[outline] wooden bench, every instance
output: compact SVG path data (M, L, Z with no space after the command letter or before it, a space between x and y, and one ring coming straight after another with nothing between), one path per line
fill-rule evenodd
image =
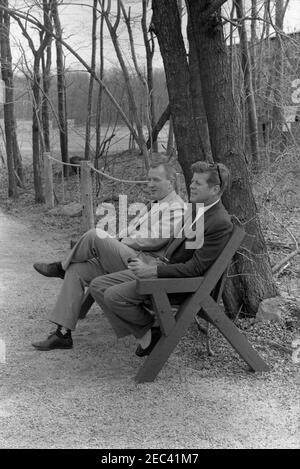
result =
M228 242L221 254L203 277L181 278L137 279L137 291L141 294L149 295L152 301L153 309L159 323L162 332L162 336L139 370L135 378L139 382L150 382L155 379L195 316L199 315L217 328L253 371L268 371L269 367L252 347L245 336L235 325L219 305L226 280L228 266L233 256L240 246L246 234L241 228L235 226ZM169 296L175 293L183 293L187 296L179 306L175 315ZM88 290L81 306L80 318L84 317L94 301Z

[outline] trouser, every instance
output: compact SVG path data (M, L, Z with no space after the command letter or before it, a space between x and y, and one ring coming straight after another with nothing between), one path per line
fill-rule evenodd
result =
M102 309L114 330L118 338L120 338L131 334L138 338L142 337L150 328L154 322L154 317L144 309L142 307L142 303L149 297L146 295L141 295L136 292L136 276L129 270L122 271L103 276L99 276L91 281L90 286L90 291L93 297Z
M102 232L103 237L99 236L99 230L92 229L85 233L76 244L63 262L62 265L65 271L65 277L55 305L49 316L50 321L72 330L74 330L77 323L85 287L89 285L94 278L102 275L123 270L127 268L127 261L128 257L136 257L138 253L133 249L114 238L107 236ZM146 254L142 256L142 259L149 263L155 262L155 259Z

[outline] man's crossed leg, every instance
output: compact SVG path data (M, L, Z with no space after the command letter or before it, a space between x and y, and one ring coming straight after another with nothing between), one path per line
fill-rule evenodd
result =
M115 272L126 269L127 265L127 258L137 256L136 251L126 245L121 243L117 240L99 232L99 230L90 230L83 235L73 248L64 261L55 264L60 264L59 268L56 273L54 264L44 264L46 272L38 270L42 274L47 276L63 278L63 283L54 307L49 316L49 320L58 326L56 331L49 336L45 341L35 342L31 345L40 350L50 350L54 348L72 348L72 342L71 331L75 329L78 318L85 289L95 277L109 273ZM47 266L51 266L51 276L47 270ZM37 264L43 271L43 264ZM63 270L63 276L60 274Z
M57 325L57 330L48 336L46 340L32 343L36 349L47 351L56 348L72 348L73 344L71 335L71 331L75 330L85 289L95 277L102 276L109 273L113 273L121 271L127 268L127 259L130 257L136 257L138 253L135 250L113 238L98 230L89 230L80 239L73 248L64 261L61 262L58 271L58 276L51 266L53 275L45 274L36 269L44 275L54 277L54 276L61 277L61 268L64 274L62 286L53 309L49 316L49 320ZM146 253L141 253L140 257L149 264L157 262L152 256ZM47 267L51 264L43 264Z

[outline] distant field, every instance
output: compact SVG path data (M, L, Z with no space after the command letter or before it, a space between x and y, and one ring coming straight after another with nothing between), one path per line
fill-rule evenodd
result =
M31 121L17 121L17 131L20 150L24 163L28 163L31 162L32 156L32 140L31 135L32 129L32 125ZM69 150L70 157L71 156L76 154L81 156L84 152L85 141L84 139L85 133L85 126L69 126L68 132ZM120 126L115 129L115 136L112 140L109 149L109 153L116 152L120 152L128 149L129 141L129 131L127 127L123 126ZM51 133L51 150L54 157L60 158L60 153L59 134L57 128L52 128ZM168 134L168 126L167 124L161 132L159 144L159 149L163 150L162 144L166 147ZM106 138L112 134L112 128L107 131L107 127L102 127L101 132L103 138L106 134ZM96 141L95 137L95 133L92 128L92 134L91 143L92 151L94 150ZM2 140L0 145L3 154L5 154L3 140ZM4 126L3 119L1 119L0 124L4 131ZM147 135L147 130L145 127L145 135Z

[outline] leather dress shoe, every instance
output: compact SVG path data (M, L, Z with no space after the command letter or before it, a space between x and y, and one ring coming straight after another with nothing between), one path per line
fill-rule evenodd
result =
M35 263L33 266L36 271L41 274L47 277L58 277L63 279L65 275L65 272L62 267L61 262L56 262L52 263Z
M59 331L54 331L56 332L51 333L46 340L32 343L32 346L39 350L43 351L47 351L55 349L71 349L73 346L73 341L71 335L66 336L64 335Z
M160 338L162 334L161 335L161 331L159 327L152 327L151 330L152 335L150 344L147 348L143 349L140 344L136 349L135 353L137 356L142 357L150 354L153 349Z

